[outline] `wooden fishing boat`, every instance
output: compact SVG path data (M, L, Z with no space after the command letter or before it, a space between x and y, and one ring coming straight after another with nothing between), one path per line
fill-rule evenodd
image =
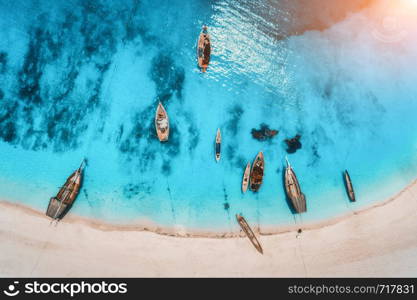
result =
M244 218L244 217L239 214L236 214L236 217L237 221L242 229L245 233L253 245L257 250L259 252L262 254L263 254L263 250L261 246L254 233Z
M202 72L206 72L207 69L210 61L211 49L211 44L210 37L207 31L207 26L203 26L201 33L200 32L197 48L197 52L198 64Z
M60 189L57 195L51 198L46 212L46 215L50 217L55 220L61 220L70 209L78 194L81 186L83 171L84 159L79 168L70 175L67 179L65 183Z
M167 141L168 140L170 128L169 127L169 119L166 111L161 102L159 102L156 112L155 117L155 126L157 134L158 137L161 142Z
M356 200L354 191L351 179L349 174L347 170L345 170L344 175L345 185L348 196L350 200L350 201L355 202Z
M285 187L288 198L290 199L296 212L301 213L306 212L306 201L305 196L301 191L297 177L288 160L289 159L286 159L287 163L287 166L285 172Z
M221 136L220 129L218 129L216 134L215 145L215 158L217 162L220 160L221 154Z
M262 152L259 152L255 159L253 163L252 168L250 175L250 189L256 193L259 189L263 181L264 169L264 157Z
M242 181L242 191L244 194L247 190L249 183L250 176L251 166L250 162L248 162L246 167L244 173Z

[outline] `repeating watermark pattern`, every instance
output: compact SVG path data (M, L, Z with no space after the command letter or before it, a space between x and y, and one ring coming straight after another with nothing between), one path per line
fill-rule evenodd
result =
M399 21L399 17L395 16L386 16L381 19L377 27L372 30L372 35L378 40L384 43L397 43L403 40L407 36L407 32L401 25Z
M52 294L69 295L71 298L79 294L127 294L127 283L108 283L104 281L92 283L83 281L67 283L63 282L39 282L35 280L31 282L26 282L20 290L18 288L19 281L15 281L6 288L3 292L6 296L12 297L16 296L20 293L28 295L44 294Z

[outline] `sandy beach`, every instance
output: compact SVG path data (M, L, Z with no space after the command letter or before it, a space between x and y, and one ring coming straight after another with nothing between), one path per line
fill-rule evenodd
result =
M264 249L264 255L259 255L246 237L230 237L220 238L219 234L209 237L202 237L205 233L180 232L180 236L172 236L175 232L155 233L150 230L158 231L157 227L136 225L116 226L70 215L56 226L50 225L50 221L44 214L26 207L2 201L0 207L0 240L1 244L0 275L9 277L44 276L81 277L86 276L125 277L206 277L258 277L271 276L275 277L364 276L390 277L413 276L417 275L417 179L393 198L345 216L323 222L303 226L303 234L296 239L296 228L277 228L275 234L261 234L260 241Z

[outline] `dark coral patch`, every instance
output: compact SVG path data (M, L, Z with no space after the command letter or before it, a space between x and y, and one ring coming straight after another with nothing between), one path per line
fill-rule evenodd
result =
M170 162L168 160L164 160L162 166L162 174L166 175L164 176L169 176L171 173L171 169Z
M226 128L232 135L236 135L238 131L240 121L244 112L243 107L237 104L232 107L232 108L228 110L228 114L230 115L230 119L228 120L226 124Z
M178 98L182 98L182 93L185 76L184 68L176 66L172 58L166 54L160 53L152 59L152 65L150 71L150 78L155 82L157 90L157 97L160 101L164 103L168 100L175 94Z
M236 147L232 145L227 145L226 148L226 156L228 161L229 161L233 160L236 154Z
M18 132L16 126L16 118L18 106L18 103L14 101L15 102L7 102L0 106L0 138L4 141L10 143L16 143L18 138Z
M41 103L40 86L40 81L42 74L42 70L44 66L42 51L43 45L44 35L42 30L38 28L34 32L33 36L30 40L27 53L26 53L22 69L18 72L19 91L18 93L20 98L26 101L26 102Z
M130 199L137 196L143 195L147 195L151 194L151 188L148 184L144 182L139 182L141 183L133 184L135 183L130 183L124 186L123 191L124 196L129 199Z
M260 125L260 129L255 129L254 127L251 131L252 137L257 140L260 141L264 141L272 139L274 136L278 134L278 130L270 129L268 125L263 123Z
M294 138L286 139L284 140L287 146L287 150L286 148L287 153L291 154L296 152L299 149L301 149L302 145L300 141L301 137L301 135L297 134Z
M105 118L98 118L96 123L91 124L92 113L99 113L104 117L107 109L101 102L104 81L113 62L113 57L121 42L120 37L134 34L145 35L144 18L135 15L140 6L140 1L124 2L116 7L104 1L85 0L76 2L70 10L65 6L58 12L52 12L63 16L59 18L51 17L48 12L40 14L31 21L26 33L28 40L21 68L17 72L17 91L3 91L5 95L17 95L16 99L7 99L11 104L0 108L0 116L3 120L0 125L0 138L6 141L19 142L23 148L34 150L50 148L56 151L64 151L77 148L86 140L84 134L91 125L95 126L94 130L98 133L103 132ZM8 69L8 54L0 51L0 75ZM13 113L9 111L16 101L18 107ZM14 123L20 124L17 129Z
M188 128L189 140L188 149L190 153L196 148L200 140L199 136L200 134L198 128L194 122L194 121L190 114L186 112L185 111L184 116L188 124Z
M7 59L8 61L7 53L5 52L0 52L0 73L5 73L7 66Z
M228 197L227 192L225 187L223 187L224 199L225 202L223 204L225 210L228 211L230 207L229 203L228 202Z

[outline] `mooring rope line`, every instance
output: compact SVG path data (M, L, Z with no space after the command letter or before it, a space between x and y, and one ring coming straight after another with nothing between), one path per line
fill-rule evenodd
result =
M294 222L294 225L298 225L297 224L296 214L292 213Z

